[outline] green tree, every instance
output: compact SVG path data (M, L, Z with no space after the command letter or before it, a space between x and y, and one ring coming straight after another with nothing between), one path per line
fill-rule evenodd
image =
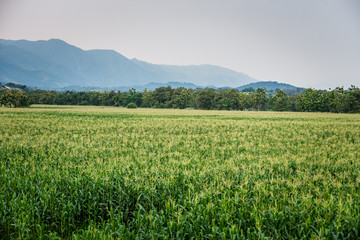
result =
M296 99L300 98L300 95L291 95L293 96L288 96L289 104L289 110L292 111L297 111L296 104L298 100Z
M305 91L301 96L301 97L297 99L296 107L298 111L313 112L323 112L328 111L327 101L327 97L325 93L323 91L310 88L305 90Z
M189 105L191 93L188 89L184 88L183 90L182 88L181 95L181 99L182 99L184 103L183 108L187 108Z
M15 98L13 94L9 91L7 91L1 95L0 100L0 106L11 107L15 107Z
M178 108L183 109L187 107L189 99L190 94L188 90L187 89L183 87L179 87L179 88L174 89L172 95L171 100L168 105L170 107L174 108Z
M1 95L0 100L0 106L11 107L28 107L30 104L30 100L28 96L23 92L13 92L7 91Z
M215 100L216 104L216 108L222 110L237 110L240 108L239 105L239 92L235 89L230 89L226 90L223 90L217 93Z
M89 95L89 101L90 105L92 105L96 106L100 105L100 97L101 93L96 91L91 91Z
M283 90L278 90L276 94L272 99L273 105L273 110L276 111L288 111L290 107L290 104L289 99L285 91Z
M216 91L213 89L210 88L206 89L202 89L198 91L197 90L196 99L196 107L199 109L206 109L208 110L213 109L215 108L214 104L214 100L216 95Z
M126 106L130 103L132 102L136 104L138 107L141 106L142 102L142 93L138 91L137 91L133 88L131 89L129 89L128 93L125 99L125 104Z
M147 91L149 90L145 89L142 94L142 105L140 106L144 107L149 108L153 107L154 103L154 100L152 96L152 91Z
M343 87L338 87L333 90L327 93L328 106L328 110L331 112L340 113L347 112L346 105L347 94Z
M251 93L251 94L253 98L252 101L254 109L255 107L258 110L265 110L266 104L268 100L268 98L266 92L264 88L258 88L256 91L256 92Z
M240 91L242 92L255 92L255 89L253 87L247 87L249 88L244 88L244 89Z
M30 106L30 100L27 95L23 92L16 92L14 93L15 103L15 107L26 107Z
M348 90L348 95L346 100L347 104L346 102L347 111L351 113L359 113L360 111L360 90L359 88L352 85Z
M167 87L161 87L157 88L153 91L152 96L154 100L154 107L158 108L162 108L173 107L169 105L171 105L171 101L173 93L173 89L169 86Z
M238 100L237 98L238 102L239 110L243 110L249 108L250 106L249 100L250 98L249 94L245 93L239 93L238 96Z

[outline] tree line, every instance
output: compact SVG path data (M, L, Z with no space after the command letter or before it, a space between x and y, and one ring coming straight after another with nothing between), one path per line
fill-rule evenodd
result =
M312 88L307 89L301 94L289 96L286 91L277 89L274 95L263 88L259 88L253 91L243 91L241 92L236 89L223 89L217 90L209 88L203 89L192 89L182 88L160 87L150 91L146 90L142 92L131 89L127 92L115 91L104 92L92 91L83 91L79 92L69 91L63 92L40 90L33 90L26 93L29 102L22 100L26 105L33 104L79 105L112 106L128 106L131 102L132 106L151 108L174 108L183 109L187 108L215 110L260 110L314 112L360 113L360 91L358 87L352 86L348 89L338 87L330 91L312 89ZM12 99L10 95L16 96L20 95L24 97L25 93L21 92L12 92L7 91L0 97L0 105L19 106L19 104L6 104L10 101L5 99Z

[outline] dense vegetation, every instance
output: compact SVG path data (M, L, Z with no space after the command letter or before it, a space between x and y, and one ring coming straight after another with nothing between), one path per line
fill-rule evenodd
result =
M265 89L259 88L255 90L251 88L245 89L241 92L235 89L225 89L221 90L207 89L197 89L195 90L183 88L160 87L152 91L147 91L139 92L132 88L127 92L114 91L106 92L75 92L71 91L63 92L36 90L28 93L32 103L39 104L73 105L118 106L126 106L130 103L135 103L138 107L163 108L177 108L182 109L187 108L221 110L263 110L286 111L311 112L322 112L353 113L360 112L360 91L358 87L353 86L347 90L339 88L329 91L311 89L307 89L301 94L288 96L287 91L279 90L275 92L266 92Z
M356 114L249 112L152 109L135 109L104 107L34 106L30 108L0 108L0 236L4 239L166 239L252 239L275 238L290 239L295 238L360 239L360 116Z
M26 107L30 106L30 101L29 97L24 93L26 92L18 91L5 91L4 93L0 95L0 108L1 106L10 107Z

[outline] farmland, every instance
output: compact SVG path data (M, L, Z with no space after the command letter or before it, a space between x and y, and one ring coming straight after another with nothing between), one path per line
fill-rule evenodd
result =
M266 238L285 239L296 238L353 239L360 238L360 114L221 111L152 109L131 109L108 107L89 107L36 105L30 108L18 109L0 108L0 238L7 239L200 239L259 239Z

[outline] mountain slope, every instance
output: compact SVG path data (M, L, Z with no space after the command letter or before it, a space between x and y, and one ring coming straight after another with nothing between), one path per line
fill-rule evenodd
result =
M236 72L232 70L217 66L211 65L194 65L186 66L164 65L158 65L152 64L134 59L132 61L148 71L161 73L162 78L159 82L168 81L170 80L174 82L190 82L197 85L202 86L212 86L221 87L225 86L234 87L245 84L255 81L256 80L244 74Z
M104 86L117 86L119 81L125 85L141 79L139 76L146 75L138 66L120 54L113 51L101 50L86 51L56 39L52 39L47 41L37 41L33 42L24 40L17 41L5 40L0 41L5 47L11 46L16 47L47 61L53 69L49 69L48 66L37 68L39 70L52 73L67 82L81 86L95 86L99 85ZM110 69L114 69L114 65L117 65L118 72L110 71ZM55 68L64 70L62 71L56 71ZM110 54L109 52L115 52Z
M258 82L247 84L237 88L240 91L246 88L254 88L255 90L258 88L265 88L267 91L279 89L288 90L296 90L298 87L288 84L284 83L279 83L275 81L260 81L262 82Z
M144 85L150 83L185 82L194 84L200 86L212 86L221 87L226 86L233 87L240 86L257 80L243 74L228 69L211 65L185 66L157 65L134 59L132 61L119 53L112 50L91 50L85 51L79 48L57 39L52 39L47 41L7 40L0 40L0 81L10 81L48 89L66 88L67 86L96 87L100 86L106 88L120 86L125 86Z
M3 81L11 81L43 88L47 88L47 86L60 87L65 86L81 78L80 76L63 66L55 63L45 58L39 56L20 48L10 45L4 45L0 44L0 79Z

